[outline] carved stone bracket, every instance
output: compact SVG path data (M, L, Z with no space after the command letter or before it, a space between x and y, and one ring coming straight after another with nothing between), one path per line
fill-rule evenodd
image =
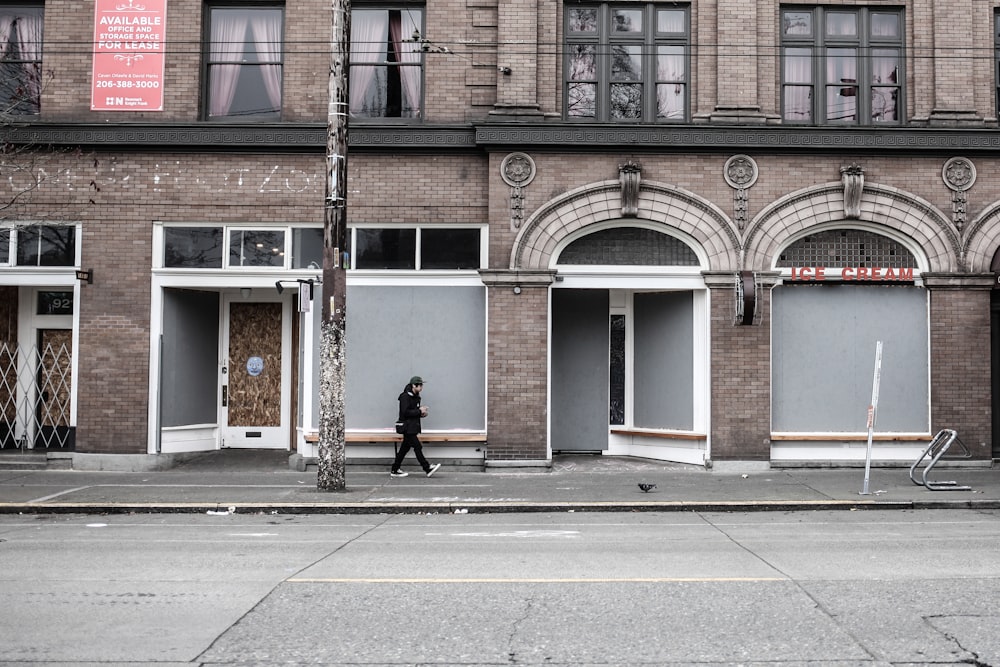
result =
M530 184L536 173L536 167L531 157L524 153L516 152L506 156L500 165L500 174L505 183L511 187L510 202L510 223L512 231L518 229L523 221L524 211L524 197L523 188Z
M621 209L623 217L637 217L638 213L638 202L641 177L641 165L630 160L624 164L619 166L619 170L621 187Z
M748 191L755 183L759 174L757 165L753 159L746 155L734 155L727 160L724 169L724 177L728 185L734 189L734 218L740 232L744 229L748 221L749 212L748 199Z
M943 167L942 176L945 183L952 192L953 223L960 232L967 220L967 200L966 191L972 187L976 180L976 170L974 165L970 160L960 157L955 157L946 161Z
M864 186L864 170L859 164L851 164L840 169L841 177L844 190L844 216L849 219L858 219L860 215L861 200Z

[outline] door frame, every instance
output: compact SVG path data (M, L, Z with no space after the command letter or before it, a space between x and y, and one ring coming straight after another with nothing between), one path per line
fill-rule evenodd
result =
M245 299L240 289L222 291L221 298L217 407L218 406L219 448L280 449L290 450L291 446L292 421L291 416L292 394L292 323L291 300L273 291L255 290ZM223 395L228 389L228 374L233 371L228 358L230 323L230 307L231 303L280 303L281 310L280 424L276 427L263 427L269 432L259 438L241 436L238 432L247 428L237 429L230 426L228 420L228 405L224 405ZM262 428L250 432L262 431Z
M21 285L18 294L18 309L17 342L21 349L37 350L41 330L59 330L70 331L70 367L71 381L69 401L69 428L74 432L72 439L75 443L75 430L77 422L77 394L79 357L77 353L79 322L80 285L74 280L68 283L38 275L36 284ZM37 358L32 358L23 370L30 373L29 391L26 397L32 407L32 417L20 425L29 448L34 448L40 431L35 415L40 397L38 378L40 367ZM73 292L73 314L65 315L38 314L37 309L39 293L47 291Z
M609 425L608 446L602 453L608 455L629 455L660 460L702 465L711 460L710 309L711 292L707 287L702 276L693 272L665 272L661 274L607 270L596 270L592 267L576 267L558 266L561 279L551 286L549 303L547 440L550 457L552 450L552 425L551 418L553 406L552 385L552 305L551 292L557 289L604 289L610 292L608 317L613 314L624 314L631 325L632 297L637 292L662 291L689 291L693 294L694 357L694 431L686 432L658 429L654 430L616 429ZM632 325L626 329L626 374L632 378L633 356ZM626 384L626 423L632 423L632 389Z

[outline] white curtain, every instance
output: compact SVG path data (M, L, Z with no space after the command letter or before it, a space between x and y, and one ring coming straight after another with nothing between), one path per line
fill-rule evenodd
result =
M415 24L409 12L394 14L389 27L391 37L397 57L397 61L404 65L399 67L401 84L404 94L403 115L411 114L417 118L420 114L420 100L421 68L416 66L408 66L419 64L422 56L420 45L415 42L402 42L404 38L410 37L420 27Z
M17 22L17 35L22 60L27 61L23 63L24 75L24 80L27 90L26 96L31 104L37 105L40 101L41 83L42 32L43 26L42 16L36 15L21 16Z
M897 38L900 36L899 23L899 14L871 13L871 33L873 37L888 37Z
M367 93L376 73L376 66L373 62L380 50L379 41L384 43L388 27L388 15L386 11L376 11L363 10L352 12L350 56L350 114L356 115L362 112Z
M240 61L245 46L244 41L247 29L247 18L236 13L219 11L212 14L210 58L213 62L230 61L223 64L215 64L211 65L209 114L214 117L227 115L231 108L240 72L241 65L232 61Z
M784 89L784 109L783 118L787 120L812 121L812 48L786 48L784 54Z
M279 12L255 12L250 20L250 24L259 61L269 63L278 63L281 59L282 42L281 37L281 16ZM268 98L274 110L281 110L281 87L282 69L280 64L261 65L261 72Z
M18 65L11 63L7 72L10 79L4 86L12 95L10 99L3 100L3 111L18 113L37 113L40 100L42 80L41 60L42 40L42 17L38 15L23 15L12 13L0 13L0 56L5 55L8 48L15 43L21 72L17 72ZM23 92L16 92L19 88L23 88Z
M657 118L683 119L685 108L685 73L684 50L681 46L664 46L658 47L657 62L657 114Z
M0 13L0 56L2 56L8 46L11 34L11 29L16 16L12 14Z
M857 51L851 48L835 49L827 49L826 66L826 92L827 120L836 121L840 120L844 121L857 120L857 101L859 91L857 77Z

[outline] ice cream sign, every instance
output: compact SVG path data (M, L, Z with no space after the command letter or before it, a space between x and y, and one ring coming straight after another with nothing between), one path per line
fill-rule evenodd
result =
M845 267L841 268L819 267L792 267L790 277L791 281L826 281L830 280L843 281L860 281L877 282L881 281L904 282L912 282L914 278L914 268L874 267Z
M164 50L166 23L166 0L95 0L94 48L92 70L92 98L91 109L95 111L163 111Z

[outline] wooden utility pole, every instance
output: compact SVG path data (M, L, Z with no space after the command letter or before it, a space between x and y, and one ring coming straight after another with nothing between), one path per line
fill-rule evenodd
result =
M348 63L350 48L350 0L332 0L331 66L329 79L328 130L326 157L327 170L324 227L323 270L323 295L320 351L318 473L317 488L322 491L337 491L346 489L345 464L346 313L346 272L349 262L346 197L347 189L347 139L349 104L348 85Z

